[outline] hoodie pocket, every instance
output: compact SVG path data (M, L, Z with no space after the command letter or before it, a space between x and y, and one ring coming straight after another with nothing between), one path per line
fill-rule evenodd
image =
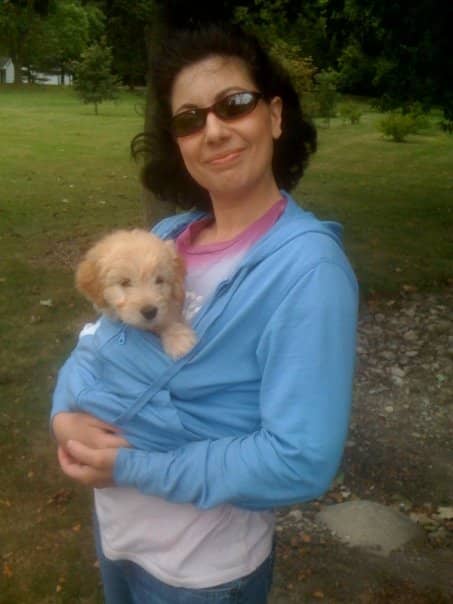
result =
M147 389L134 401L132 405L114 420L114 424L119 427L126 438L134 447L146 450L165 451L180 447L189 442L188 435L182 423L178 412L171 399L170 392L165 389L160 389L155 385Z

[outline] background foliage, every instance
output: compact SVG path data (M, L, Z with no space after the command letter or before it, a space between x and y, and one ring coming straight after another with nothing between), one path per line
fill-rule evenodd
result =
M147 57L160 37L175 28L192 26L209 21L236 22L258 34L269 48L278 48L282 59L297 73L308 64L319 70L334 70L339 72L338 86L342 92L372 96L377 98L381 108L388 109L407 106L418 100L425 109L435 106L443 108L445 120L453 120L453 46L450 28L453 21L453 4L439 0L396 0L392 2L376 2L372 0L308 0L302 3L294 0L220 0L216 3L145 0L4 0L0 6L0 52L12 57L16 66L30 68L54 68L64 71L90 45L105 35L113 54L113 69L123 83L131 87L145 84Z

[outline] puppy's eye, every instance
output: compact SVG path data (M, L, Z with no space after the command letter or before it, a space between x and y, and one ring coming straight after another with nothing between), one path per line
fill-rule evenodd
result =
M164 282L164 278L162 276L158 275L155 279L155 283L158 284L163 284Z
M120 281L120 285L123 287L127 287L131 286L131 280L127 278L125 278Z

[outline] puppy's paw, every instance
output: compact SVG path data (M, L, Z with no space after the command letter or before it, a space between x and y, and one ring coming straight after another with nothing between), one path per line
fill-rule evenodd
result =
M173 323L161 333L162 345L167 354L174 359L177 359L185 355L193 348L197 341L195 332L187 325L183 323Z

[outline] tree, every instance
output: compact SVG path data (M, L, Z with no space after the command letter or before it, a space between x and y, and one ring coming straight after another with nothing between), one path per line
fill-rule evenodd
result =
M320 116L325 118L328 125L330 125L330 119L336 115L336 107L339 96L337 90L338 77L339 77L337 72L329 68L329 69L321 71L315 75L316 86L315 88L318 107L318 112Z
M4 0L0 5L0 30L2 37L2 42L8 55L11 57L15 67L15 84L22 84L22 67L30 62L32 44L42 33L42 29L43 19L51 13L55 8L55 0Z
M380 97L382 108L388 109L400 106L407 106L416 101L421 102L425 108L440 104L447 119L453 119L453 40L450 31L453 14L453 4L439 0L395 0L391 2L377 2L373 0L329 0L325 4L327 29L329 37L334 40L343 75L347 70L350 83L355 77L354 88L348 91L356 92L365 86L371 88L370 92ZM351 59L355 52L357 71L352 78L351 69L355 65Z
M375 80L378 59L371 57L364 52L360 44L352 38L342 51L338 59L339 83L342 89L348 91L352 91L357 94L371 95L375 94Z
M106 100L115 99L118 97L118 86L119 82L116 76L112 75L112 53L111 48L106 45L103 39L101 43L92 45L82 53L81 61L74 63L74 88L84 103L93 103L95 113L98 114L98 105Z
M312 61L311 57L304 57L300 47L295 44L291 45L283 39L277 38L273 43L270 49L270 55L280 62L290 75L295 88L299 96L303 108L307 115L314 115L315 111L314 84L314 76L317 70Z
M132 90L135 85L144 85L147 68L145 29L149 23L156 22L154 2L144 0L132 3L127 0L110 0L104 3L106 18L106 35L109 44L112 48L115 70L124 84L128 85Z
M78 60L85 49L91 44L100 39L105 27L103 13L93 4L82 5L79 0L59 0L55 10L43 23L41 35L34 45L33 60L34 69L45 71L58 69L63 84L65 74L70 71L72 62Z

